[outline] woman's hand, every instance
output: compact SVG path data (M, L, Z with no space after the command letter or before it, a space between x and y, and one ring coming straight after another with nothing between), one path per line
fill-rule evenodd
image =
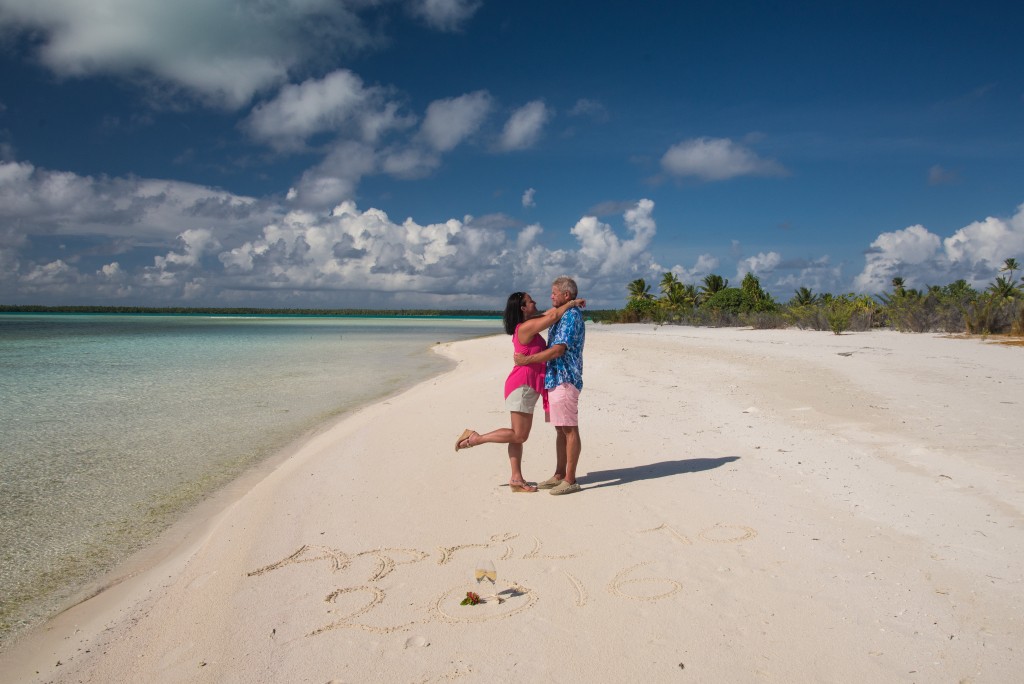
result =
M514 353L513 358L514 358L514 362L516 366L529 365L526 361L527 355L520 353Z

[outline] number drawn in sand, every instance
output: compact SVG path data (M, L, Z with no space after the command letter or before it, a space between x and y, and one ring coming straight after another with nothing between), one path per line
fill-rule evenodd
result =
M757 531L749 527L738 525L717 524L704 530L699 533L700 538L713 543L737 543L751 539L757 536Z
M664 530L672 537L684 545L692 545L692 541L687 537L679 533L673 528L664 523L656 527L640 531L640 533L654 532Z
M498 593L496 597L501 597L503 601L490 600L470 611L461 611L457 615L453 615L445 610L444 605L456 603L453 595L457 595L465 591L465 587L461 586L454 587L445 592L432 604L431 609L434 615L442 621L450 624L475 623L499 619L506 619L533 607L539 597L535 592L514 581L510 588ZM525 601L513 600L525 597Z
M358 558L375 561L370 568L360 564L367 572L363 583L334 588L323 600L330 605L331 621L308 632L307 638L338 629L357 629L376 634L387 634L407 630L416 625L438 620L452 624L481 622L510 618L534 607L540 599L539 591L516 582L472 610L459 610L455 608L466 585L455 586L441 593L436 600L422 607L426 613L402 624L374 625L361 621L363 617L379 608L387 599L386 591L375 584L404 566L411 566L426 560L432 554L417 549L381 547L352 553L322 545L304 545L285 558L248 572L249 577L259 577L288 566L323 562L330 576L351 571ZM668 577L645 576L637 572L654 562L646 560L619 571L606 586L607 593L623 599L652 602L669 598L683 589L681 582ZM493 534L484 542L437 547L437 566L447 565L462 551L473 549L501 549L500 561L531 561L566 560L578 557L575 553L556 555L542 553L543 542L534 535L532 549L519 556L513 543L521 538L517 533ZM695 538L715 544L739 543L757 536L756 530L746 526L718 523L699 532ZM575 606L583 609L590 599L584 582L567 570L562 569L575 593ZM639 533L662 532L681 544L691 547L695 542L666 523Z
M584 586L580 580L566 570L564 573L576 591L576 603L577 607L584 607L587 601L587 594Z
M668 597L682 590L682 585L674 579L658 577L646 577L630 579L624 579L636 569L653 564L649 561L631 566L618 573L607 587L608 592L614 595L630 599L644 601L657 601ZM657 584L666 585L670 587L667 591L656 593L628 593L623 589L628 585L655 585Z
M384 627L373 626L361 623L353 622L353 619L370 611L383 602L385 598L385 592L376 587L368 586L345 587L330 593L324 600L329 603L335 603L340 596L357 592L366 592L371 595L367 602L334 622L311 631L307 636L315 636L330 630L346 627L357 628L366 631L379 634L386 634L407 629L417 623L413 622L405 625Z

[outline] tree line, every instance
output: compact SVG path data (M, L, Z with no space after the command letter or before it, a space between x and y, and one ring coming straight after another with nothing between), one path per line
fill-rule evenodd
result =
M1024 335L1024 276L1017 280L1014 275L1023 269L1015 258L1007 258L998 273L986 289L979 291L962 279L946 285L931 285L921 289L906 288L903 277L893 277L891 291L874 296L851 293L815 293L808 287L799 287L788 301L780 302L762 288L759 279L752 273L745 274L739 287L730 287L728 280L717 274L706 275L699 285L682 283L672 271L664 273L660 282L660 295L651 294L651 286L641 277L628 284L629 298L625 307L610 318L615 321L718 326L751 326L755 328L779 328L795 326L801 329L830 330L837 334L850 330L885 328L908 332L934 332Z

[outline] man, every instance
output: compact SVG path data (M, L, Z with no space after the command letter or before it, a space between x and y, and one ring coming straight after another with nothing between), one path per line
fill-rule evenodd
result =
M552 495L570 494L581 491L575 477L581 450L578 415L578 399L583 386L582 378L583 362L582 355L585 339L585 328L582 314L579 308L569 308L550 329L548 347L545 351L528 356L515 354L516 364L546 362L545 387L548 391L551 420L556 429L556 470L554 476L538 484L539 489L549 489ZM553 281L551 291L551 305L558 307L576 298L578 291L575 281L565 275Z

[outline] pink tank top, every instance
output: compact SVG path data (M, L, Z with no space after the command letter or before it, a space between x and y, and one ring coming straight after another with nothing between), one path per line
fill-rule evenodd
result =
M541 395L545 412L549 411L548 396L547 391L544 386L545 368L545 363L533 363L528 365L514 366L506 381L504 395L506 399L510 393L519 387L526 385L537 391ZM529 343L524 345L519 342L517 325L512 337L514 352L530 355L544 351L547 347L544 337L537 333Z

